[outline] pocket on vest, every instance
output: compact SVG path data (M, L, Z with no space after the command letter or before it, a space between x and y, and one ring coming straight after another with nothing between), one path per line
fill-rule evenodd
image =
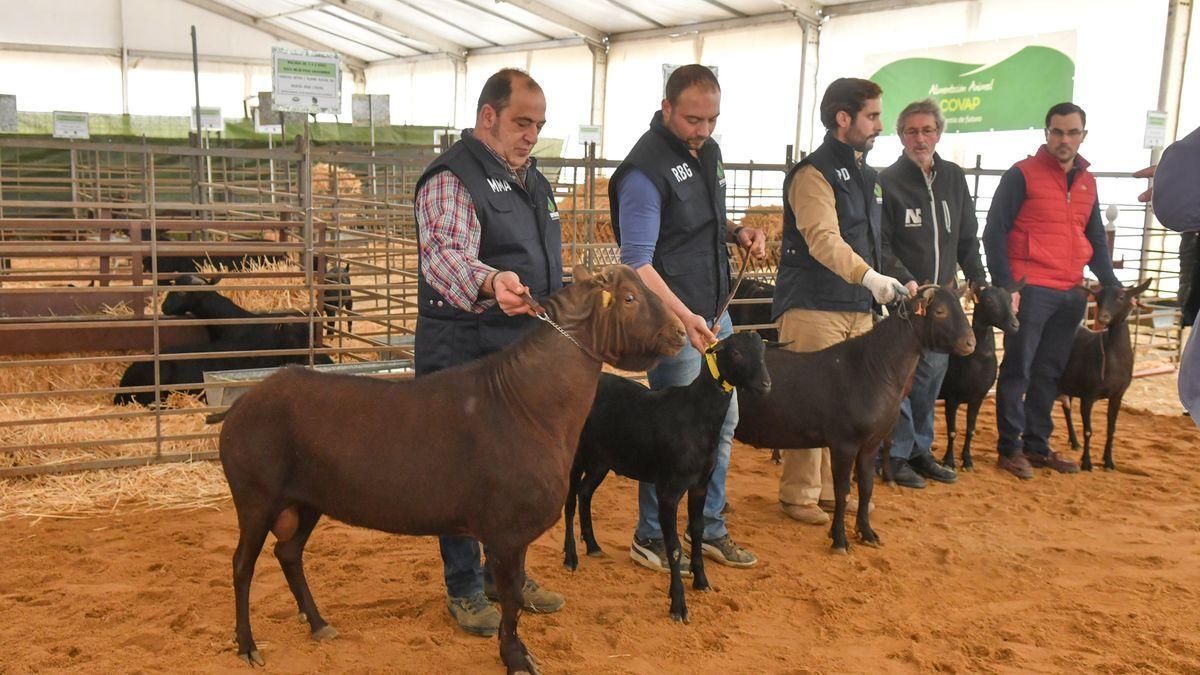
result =
M539 235L534 216L529 217L526 223L518 222L521 217L521 213L513 213L516 207L515 201L517 198L513 192L488 195L488 202L492 210L498 212L506 222L502 225L496 224L486 228L481 233L481 244L501 245L537 239Z
M713 259L706 255L699 255L689 252L676 252L678 253L665 254L661 256L663 271L669 277L678 279L687 277L704 275L705 279L710 278L714 271Z

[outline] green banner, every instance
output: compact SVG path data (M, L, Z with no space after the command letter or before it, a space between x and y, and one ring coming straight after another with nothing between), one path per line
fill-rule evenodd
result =
M946 119L946 130L952 132L1015 130L1043 127L1046 112L1052 105L1072 99L1075 67L1071 57L1059 50L1042 46L1027 46L1000 61L990 64L970 63L919 57L901 59L884 65L870 77L884 90L883 103L884 134L895 134L894 123L902 109L911 102L929 98L938 103Z

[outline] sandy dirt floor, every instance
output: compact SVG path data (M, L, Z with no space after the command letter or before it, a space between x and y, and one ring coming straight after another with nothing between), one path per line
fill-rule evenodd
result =
M977 469L951 486L932 484L922 492L879 487L873 522L886 545L878 550L856 545L848 557L830 554L825 529L797 524L782 515L775 500L778 470L765 453L737 445L729 484L732 533L762 559L752 570L709 567L716 593L688 593L691 624L674 624L667 618L666 577L635 566L626 554L635 516L633 483L609 477L595 498L598 537L609 556L585 559L575 574L561 568L561 522L531 547L528 571L545 585L566 593L569 604L557 615L522 617L523 636L546 672L1200 672L1200 472L1200 436L1187 418L1131 411L1121 416L1116 459L1121 471L1065 476L1041 471L1024 484L994 469L992 405L989 401L981 418ZM206 510L164 512L119 508L110 516L34 521L18 517L0 521L0 672L225 672L243 667L234 655L230 561L237 534L233 509L227 500ZM252 613L259 645L272 672L502 672L495 641L467 636L454 627L446 612L435 540L391 536L323 520L308 547L307 567L317 602L342 637L326 644L310 642L274 558L264 552L253 588Z

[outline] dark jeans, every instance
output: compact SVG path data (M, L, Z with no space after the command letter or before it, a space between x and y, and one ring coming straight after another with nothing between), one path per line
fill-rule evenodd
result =
M918 362L913 378L909 394L901 403L899 416L893 428L893 444L889 452L892 458L909 460L923 455L931 455L934 432L934 419L935 405L949 364L949 354L925 351Z
M479 542L469 537L455 536L441 536L438 541L443 563L444 577L449 597L466 597L482 592L485 577L491 582L491 566L485 562L481 567L481 546Z
M1018 318L1021 328L1014 334L1004 338L1004 359L1000 367L996 398L999 454L1010 457L1019 452L1046 454L1050 452L1048 441L1053 430L1051 415L1057 392L1057 384L1067 363L1076 333L1086 309L1086 297L1078 290L1061 291L1039 286L1028 286L1021 291Z

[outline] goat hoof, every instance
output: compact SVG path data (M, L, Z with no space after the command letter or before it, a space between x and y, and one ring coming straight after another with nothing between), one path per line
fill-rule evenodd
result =
M888 487L897 487L897 485L896 481L892 480L886 480L885 483Z
M259 651L256 649L246 653L239 654L239 658L249 665L254 666L265 666L265 662Z
M573 572L578 569L578 563L564 562L563 567L567 570Z
M509 671L514 675L540 675L540 671L535 662L530 654L526 653L525 658L525 668Z
M681 613L673 612L671 614L671 620L677 622L687 624L689 623L688 614L686 610Z
M1117 470L1116 469L1115 465L1105 465L1104 468L1105 471L1111 471L1115 472Z
M597 558L604 557L604 552L600 548L595 550L589 550L586 554L590 557Z
M832 552L837 555L848 555L848 546L836 546L832 548Z
M317 641L327 641L338 637L339 635L338 631L330 625L326 624L326 625L312 632L312 638Z
M961 470L966 471L973 471L974 467L973 463L965 463L961 466Z
M297 620L301 623L308 623L308 618L305 612L299 612L297 616Z

